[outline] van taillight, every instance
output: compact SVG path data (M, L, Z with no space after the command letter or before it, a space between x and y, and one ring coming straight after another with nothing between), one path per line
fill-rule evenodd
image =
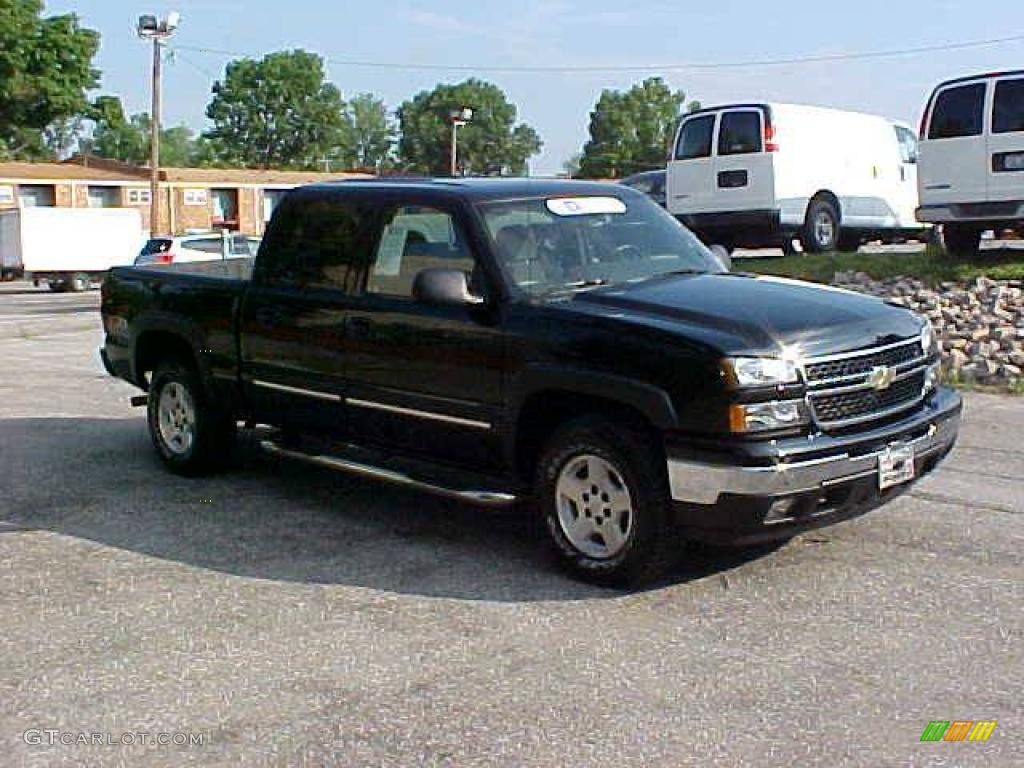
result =
M174 254L170 252L164 252L157 255L156 263L161 264L171 264L174 259Z
M776 152L780 150L778 144L775 140L775 131L774 127L770 122L766 121L764 127L763 139L764 145L764 151L769 152Z

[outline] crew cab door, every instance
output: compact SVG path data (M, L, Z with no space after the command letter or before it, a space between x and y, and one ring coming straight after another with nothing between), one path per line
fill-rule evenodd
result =
M293 193L280 207L267 230L239 319L240 353L244 393L259 421L311 431L343 434L347 425L344 406L346 361L345 344L346 323L360 276L359 271L367 250L368 220L373 215L355 197L320 193Z
M421 454L433 461L451 460L485 469L499 462L504 344L494 316L487 307L429 305L413 299L412 286L419 271L430 268L459 269L471 277L471 289L484 296L489 288L471 234L468 210L443 206L432 200L397 194L383 212L368 265L363 292L349 310L346 333L350 417L354 435L409 453Z
M988 158L984 127L987 81L979 80L973 82L953 84L939 89L932 100L926 132L920 145L919 182L922 205L984 202L987 198Z
M992 101L991 126L988 138L988 200L994 202L1024 199L1024 76L998 78L994 84Z

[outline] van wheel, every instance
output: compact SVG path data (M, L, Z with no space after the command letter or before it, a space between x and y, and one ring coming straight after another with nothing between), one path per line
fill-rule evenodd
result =
M69 288L71 292L83 292L91 289L91 280L87 275L80 273L75 273L68 281Z
M178 474L187 475L204 474L223 465L232 448L236 432L235 420L208 401L195 370L177 361L168 361L161 364L154 375L149 388L147 415L151 439L161 459L167 467Z
M840 238L840 225L838 212L833 204L824 198L815 198L809 204L801 237L801 241L805 251L813 253L819 253L835 250Z
M981 230L974 227L955 224L943 224L941 234L942 244L947 253L954 257L962 259L969 259L977 256L980 249Z
M538 463L535 481L536 505L559 560L574 576L603 585L638 584L662 574L670 549L669 496L663 461L640 429L598 417L582 417L561 428L548 443Z

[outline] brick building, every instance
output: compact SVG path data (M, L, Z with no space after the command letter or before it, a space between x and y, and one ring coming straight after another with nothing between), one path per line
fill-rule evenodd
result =
M309 183L365 176L357 173L330 173L237 169L191 168L161 168L160 176L158 231L175 234L224 226L252 235L261 235L274 207L287 189ZM150 208L149 169L98 158L77 158L61 163L0 162L0 209L23 206L88 207L138 207L145 227L149 230Z

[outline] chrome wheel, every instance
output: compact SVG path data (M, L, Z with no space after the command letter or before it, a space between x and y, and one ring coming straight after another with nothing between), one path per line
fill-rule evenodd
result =
M559 474L555 489L557 516L562 531L569 543L580 552L594 559L610 559L619 554L629 541L634 522L634 514L630 492L620 471L606 459L592 454L585 454L568 459Z
M162 389L158 403L158 423L161 440L169 451L179 457L189 454L195 439L196 423L196 413L192 397L186 388L173 380Z
M815 217L814 222L814 230L816 239L819 245L823 247L830 247L833 245L835 236L835 224L831 215L827 210L820 210Z

